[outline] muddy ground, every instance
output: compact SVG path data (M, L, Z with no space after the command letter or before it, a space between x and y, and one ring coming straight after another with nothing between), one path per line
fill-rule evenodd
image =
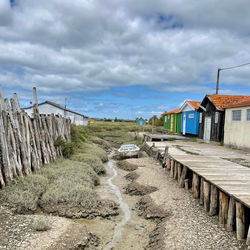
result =
M162 169L160 164L151 158L143 157L145 158L126 160L119 163L119 167L114 165L118 175L112 182L121 189L123 201L129 205L131 217L123 228L121 237L113 249L134 249L138 250L143 249L221 249L246 249L245 242L237 240L235 234L226 232L224 228L218 224L218 217L210 217L193 197L190 191L179 188L175 180L169 177L169 173L166 170ZM112 240L115 227L123 218L123 214L119 209L119 215L115 216L86 218L84 219L70 219L54 216L46 216L50 222L51 229L44 232L39 232L32 230L32 224L35 219L44 217L44 214L32 215L16 215L4 207L0 207L0 249L73 249L102 249ZM95 188L101 198L111 200L118 203L117 197L106 181L114 174L106 164L107 175L101 178L101 185ZM144 193L144 189L149 191Z

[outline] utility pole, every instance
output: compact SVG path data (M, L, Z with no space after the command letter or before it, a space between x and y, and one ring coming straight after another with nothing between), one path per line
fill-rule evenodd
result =
M154 132L154 115L152 118L152 135Z
M217 75L217 79L216 92L217 96L218 95L219 87L219 81L220 73L221 69L219 67L218 70Z
M248 65L250 65L250 63L247 63L243 64L235 66L224 68L218 68L217 75L217 81L216 90L216 94L218 94L219 88L219 83L220 71L224 70L228 70L237 68L242 67Z

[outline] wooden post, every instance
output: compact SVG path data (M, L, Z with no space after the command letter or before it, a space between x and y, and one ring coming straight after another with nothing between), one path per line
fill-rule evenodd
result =
M250 227L249 225L247 236L246 244L248 247L249 249L250 243Z
M210 216L214 216L214 215L218 214L218 190L216 186L212 185L211 184L211 189L210 204L210 210L209 212Z
M240 202L236 201L236 231L237 239L240 240L245 238L245 232L246 234L245 225L245 211L244 207Z
M182 174L181 175L180 182L179 186L183 188L184 188L185 182L185 181L187 174L188 170L186 166L183 166Z
M174 168L175 162L172 158L171 160L171 168L170 175L173 179L174 177Z
M224 225L227 224L228 208L228 196L224 193L220 191L219 192L219 222Z
M193 173L193 192L194 198L198 199L199 198L200 188L200 183L199 176L195 173Z
M181 176L182 170L182 166L179 162L177 166L178 170L177 173L178 171L178 184L180 184Z
M210 183L204 180L204 205L205 211L209 212L210 206Z
M168 162L167 166L167 170L170 170L171 168L171 158L169 156L167 162Z
M178 165L177 161L175 161L174 168L174 179L176 179L177 181L178 177L178 168L177 163Z
M189 179L185 179L184 182L185 190L189 190L189 181L190 183Z
M204 178L201 177L200 180L200 205L202 205L203 207L204 203Z
M236 210L235 199L232 197L230 197L229 205L228 214L227 227L226 225L227 231L233 231L235 223L236 217L235 219Z

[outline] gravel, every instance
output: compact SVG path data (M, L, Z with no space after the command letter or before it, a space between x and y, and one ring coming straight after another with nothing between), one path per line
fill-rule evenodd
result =
M168 171L162 169L159 163L155 162L155 164L145 164L143 168L139 168L135 171L139 176L136 182L141 185L147 185L156 187L158 190L150 194L150 196L155 204L167 211L171 212L171 216L159 226L164 227L162 236L164 244L161 249L193 249L191 250L200 249L217 249L221 250L236 249L247 249L244 241L237 240L235 232L228 232L218 223L218 216L210 217L199 204L198 200L194 200L192 193L183 189L178 186L176 181L171 178ZM155 249L153 246L151 249Z

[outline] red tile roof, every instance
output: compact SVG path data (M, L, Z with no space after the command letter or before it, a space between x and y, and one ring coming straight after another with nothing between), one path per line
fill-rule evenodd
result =
M227 106L229 105L233 105L237 103L242 100L242 99L247 96L226 95L219 95L213 94L215 95L207 95L207 97L209 97L212 103L219 109L223 109Z
M193 108L197 110L199 108L198 104L202 104L201 103L200 101L187 101Z
M250 106L250 96L246 96L243 98L238 102L233 104L228 104L230 105L225 106L225 108L229 108L242 107Z
M178 113L179 113L180 109L176 109L168 112L163 113L162 115L164 116L169 114Z

